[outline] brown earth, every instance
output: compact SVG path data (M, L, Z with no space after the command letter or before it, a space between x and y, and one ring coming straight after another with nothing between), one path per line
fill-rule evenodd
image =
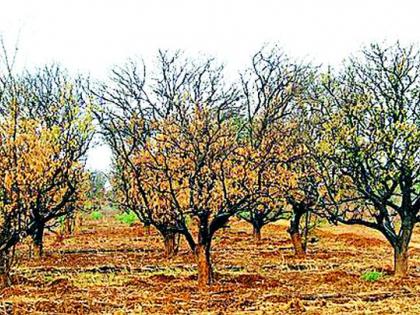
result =
M139 225L132 227L116 222L111 216L97 221L85 220L85 225L73 236L58 244L53 234L46 236L46 256L40 260L27 259L27 245L20 247L21 263L13 273L14 285L0 292L0 313L35 314L215 314L420 314L420 229L416 229L410 252L410 276L402 281L392 278L392 250L381 235L362 227L346 226L333 227L325 225L314 231L306 259L294 257L285 222L264 227L261 242L253 242L251 226L235 221L226 229L219 231L215 238L212 252L216 283L207 290L198 290L196 286L197 279L194 258L183 241L179 255L169 260L165 259L162 241L156 233L149 234ZM362 280L361 275L369 271L380 271L384 275L374 283Z

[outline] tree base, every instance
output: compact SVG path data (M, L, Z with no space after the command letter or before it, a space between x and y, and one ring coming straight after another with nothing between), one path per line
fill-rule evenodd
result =
M178 246L177 241L176 234L169 234L164 237L165 254L167 258L170 258L177 255L178 251Z
M290 233L291 238L295 253L296 256L299 257L304 257L306 256L306 252L302 243L302 239L299 233Z
M408 260L408 250L406 249L394 249L394 276L398 278L404 278L408 276L409 267Z
M214 277L210 259L210 254L208 250L205 245L197 245L196 250L196 255L198 271L198 283L199 287L203 288L208 286L212 284L213 282Z
M253 230L253 237L256 242L260 242L261 240L261 229L254 227Z

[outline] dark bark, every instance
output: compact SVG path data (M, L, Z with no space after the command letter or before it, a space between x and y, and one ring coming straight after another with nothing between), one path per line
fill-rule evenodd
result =
M261 226L254 224L253 227L253 232L254 240L258 242L262 241L261 240Z
M305 223L304 227L302 245L305 252L306 254L308 239L309 227L310 221L311 217L310 219L311 212L307 211L305 214Z
M182 232L192 252L195 253L195 251L196 245L192 235L191 234L187 229L184 229Z
M45 226L46 225L42 222L38 222L36 226L35 231L32 236L33 241L34 251L33 249L35 259L36 258L41 258L43 255L43 238Z
M5 250L5 251L0 252L0 289L4 288L10 285L11 284L9 272L10 272L10 259L9 250Z

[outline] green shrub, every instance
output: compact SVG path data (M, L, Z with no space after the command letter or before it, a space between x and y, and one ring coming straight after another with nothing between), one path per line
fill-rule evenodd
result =
M131 226L135 222L137 218L136 214L132 211L128 212L124 212L116 215L116 219L122 223L123 223L127 224Z
M364 273L363 273L361 277L363 280L371 282L374 282L378 280L382 277L383 274L381 272L375 271L369 271Z
M100 220L103 216L103 214L99 211L95 211L91 212L91 219L96 220Z

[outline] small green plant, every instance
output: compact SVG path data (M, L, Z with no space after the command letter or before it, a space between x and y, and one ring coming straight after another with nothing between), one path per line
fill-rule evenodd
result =
M67 216L63 215L58 218L58 223L59 221L60 226L63 226L65 221L66 217Z
M128 212L124 212L116 215L116 219L122 223L124 223L130 225L130 226L133 225L137 218L136 214L132 211Z
M374 282L378 280L382 277L383 274L381 272L375 271L369 271L364 273L363 273L361 277L363 280L371 282Z
M95 211L91 212L91 219L96 220L100 220L103 216L103 214L99 211Z

